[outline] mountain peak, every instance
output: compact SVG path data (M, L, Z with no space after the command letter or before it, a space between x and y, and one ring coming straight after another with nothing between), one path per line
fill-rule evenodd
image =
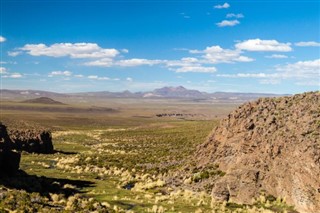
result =
M204 94L196 90L189 90L182 86L178 86L176 87L165 87L158 89L156 89L151 93L155 96L162 97L184 97L182 98L191 97L202 97L203 95Z

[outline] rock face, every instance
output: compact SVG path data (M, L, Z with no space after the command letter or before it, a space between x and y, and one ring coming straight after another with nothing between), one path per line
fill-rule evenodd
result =
M0 123L0 175L4 175L5 174L9 175L13 174L19 169L19 165L21 156L20 153L11 150L11 147L12 143L8 135L6 127Z
M37 124L32 123L23 121L13 120L3 120L3 122L6 126L8 135L10 138L10 145L11 149L14 149L20 151L24 151L32 153L41 153L48 154L53 153L54 150L52 140L51 132L47 129Z
M25 151L33 153L43 153L48 154L53 152L54 151L52 141L51 132L47 131L48 130L27 129L23 130L19 129L11 129L13 130L9 130L9 134L12 141L12 148L18 150Z
M310 92L289 97L275 98L266 98L242 105L225 119L220 124L213 132L208 141L200 146L195 156L198 166L204 168L209 164L218 164L220 169L227 174L216 181L212 190L212 197L217 200L230 200L237 202L250 203L252 198L257 196L262 192L268 195L285 198L288 204L293 205L299 212L319 212L320 206L320 92Z

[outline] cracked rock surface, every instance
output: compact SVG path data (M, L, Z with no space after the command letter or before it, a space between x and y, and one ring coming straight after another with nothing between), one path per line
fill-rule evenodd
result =
M219 169L227 173L215 182L212 192L213 198L220 201L229 200L236 202L250 203L252 198L258 196L261 192L278 197L286 198L287 203L295 206L299 212L318 212L320 208L320 92L309 92L288 97L274 98L264 98L243 105L228 115L212 133L208 140L198 148L195 156L198 167L206 168L206 165L214 163L219 165Z

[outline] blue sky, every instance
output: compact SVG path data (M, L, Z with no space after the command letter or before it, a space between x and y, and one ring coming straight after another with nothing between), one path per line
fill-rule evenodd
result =
M1 31L0 35L1 53L0 73L4 89L34 89L61 92L100 91L146 91L165 86L176 86L181 85L187 88L210 92L220 91L239 92L296 93L320 89L320 0L298 1L276 1L272 0L248 1L108 1L77 1L1 0Z

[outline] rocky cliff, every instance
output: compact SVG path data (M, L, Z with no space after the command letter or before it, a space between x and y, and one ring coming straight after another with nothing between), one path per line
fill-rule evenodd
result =
M273 98L265 98L242 105L221 122L219 126L214 130L208 141L200 146L195 156L198 167L203 168L210 164L217 164L222 171L227 174L215 181L212 191L213 198L219 201L227 200L235 202L250 203L252 198L258 196L261 192L278 197L286 198L287 203L294 205L299 212L319 212L320 206L320 92L310 92L289 97Z

